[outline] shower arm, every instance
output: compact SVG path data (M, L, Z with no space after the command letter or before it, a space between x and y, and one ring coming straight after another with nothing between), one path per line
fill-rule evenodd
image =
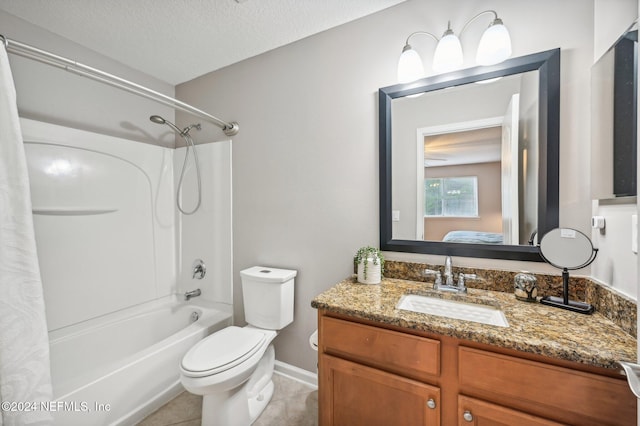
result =
M212 123L221 128L227 136L232 136L238 133L239 127L238 122L226 122L186 103L125 79L41 49L8 38L0 34L0 43L4 44L7 52L62 69L67 71L123 90L190 114Z

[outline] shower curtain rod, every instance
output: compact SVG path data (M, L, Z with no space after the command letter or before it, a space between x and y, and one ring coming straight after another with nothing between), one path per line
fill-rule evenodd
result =
M227 136L232 136L238 133L239 127L238 122L226 122L188 104L138 84L100 70L38 48L8 38L0 34L0 40L5 46L7 52L46 64L120 89L191 114L216 125L221 128Z

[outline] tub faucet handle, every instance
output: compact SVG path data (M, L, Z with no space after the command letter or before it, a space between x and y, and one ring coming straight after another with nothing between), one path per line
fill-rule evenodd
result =
M193 272L192 279L202 279L205 277L206 273L206 267L204 263L201 259L196 259L193 264L192 267Z
M187 301L194 297L197 297L201 295L201 291L200 289L196 289L192 291L185 292L184 297L185 297L185 301Z

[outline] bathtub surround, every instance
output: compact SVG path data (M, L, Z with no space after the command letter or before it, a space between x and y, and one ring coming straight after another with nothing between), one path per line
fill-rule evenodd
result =
M231 284L233 280L232 233L232 196L231 163L233 147L231 140L222 140L214 143L199 144L196 146L201 167L201 177L204 191L200 208L193 215L180 215L176 222L178 247L178 265L176 291L181 294L200 288L202 292L202 298L222 305L231 309L233 301ZM184 178L180 202L189 211L197 204L197 184L192 162L188 162L188 170ZM174 188L178 185L179 175L186 153L186 147L181 147L174 150L173 162L174 178ZM196 259L201 259L207 266L206 275L201 279L193 279L193 264ZM201 140L201 131L193 135L195 141Z
M0 295L0 394L0 399L3 403L33 402L47 402L52 400L52 393L49 360L49 350L43 293L35 241L28 173L16 101L16 94L11 70L4 45L0 45ZM3 405L0 417L0 425L12 426L17 425L46 424L51 422L51 414L46 410L5 410Z
M34 209L34 225L47 312L48 331L52 331L166 296L177 291L176 274L176 215L174 205L173 150L123 139L30 120L21 119Z

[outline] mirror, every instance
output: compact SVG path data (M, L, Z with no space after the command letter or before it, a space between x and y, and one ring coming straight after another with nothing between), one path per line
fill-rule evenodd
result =
M579 269L587 266L594 261L598 250L594 248L590 239L584 234L574 229L568 228L557 228L550 231L541 238L540 245L540 253L546 262L557 268L562 269L563 287L563 297L546 296L541 299L539 303L585 314L590 314L594 312L593 306L584 302L574 301L569 299L569 270Z
M500 64L457 71L379 89L380 161L380 244L382 250L478 257L541 261L538 248L534 245L536 232L542 235L558 225L559 107L560 51L556 49L508 60Z
M568 228L557 228L547 233L540 241L540 248L541 254L546 262L557 268L571 270L583 268L590 264L595 258L597 251L593 246L590 239L584 234L576 230Z
M637 44L638 36L637 23L634 23L594 65L591 70L591 85L592 99L591 106L592 162L592 198L597 199L611 199L637 195L636 166L637 160L636 151L637 129Z

